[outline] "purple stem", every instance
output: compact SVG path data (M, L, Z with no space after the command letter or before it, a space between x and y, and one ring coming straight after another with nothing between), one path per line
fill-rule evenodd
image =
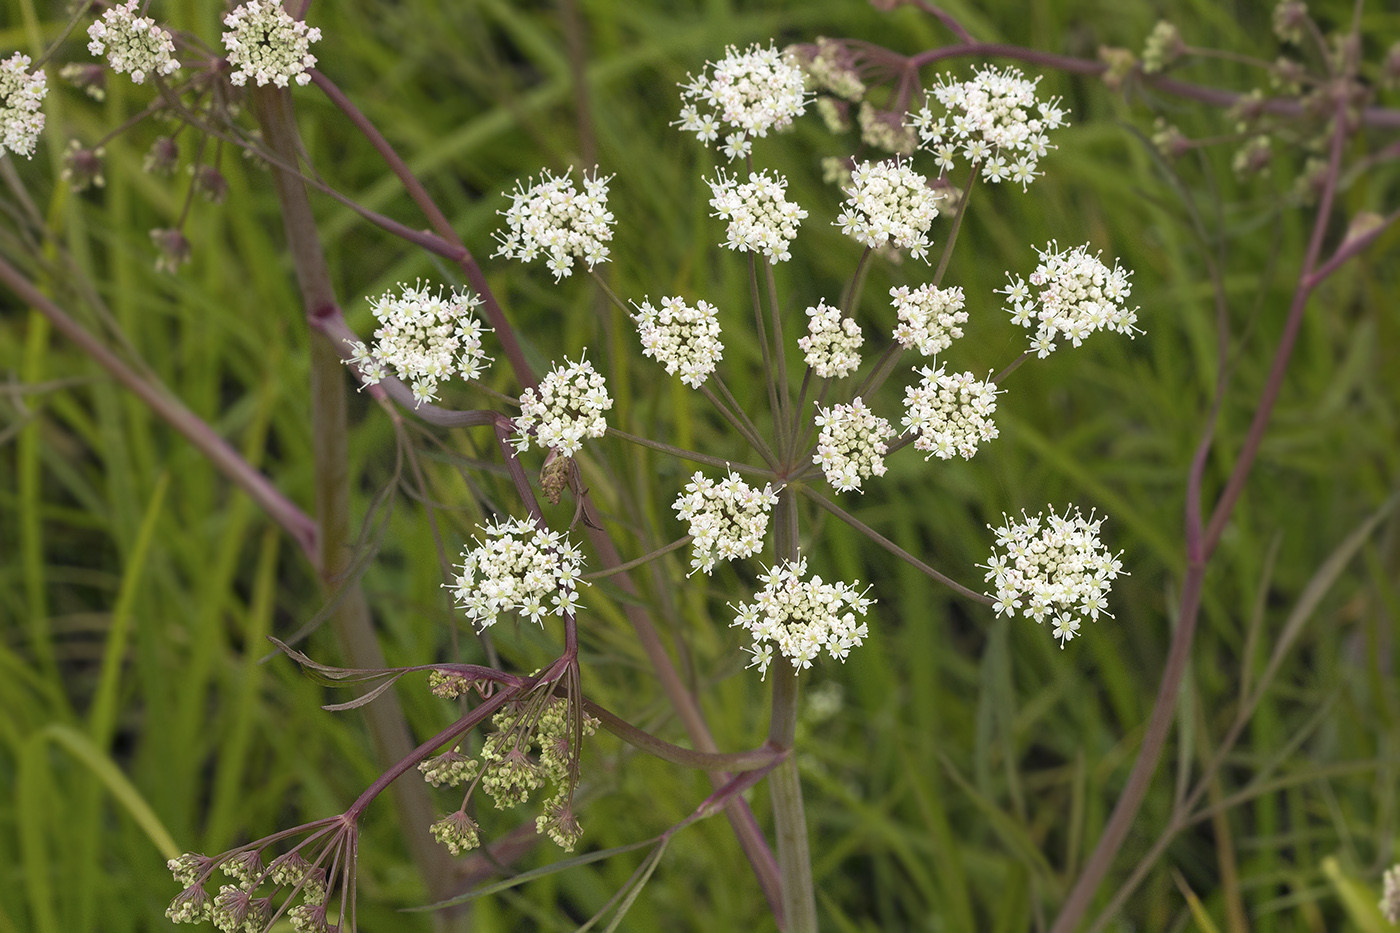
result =
M0 258L0 278L26 303L40 312L62 333L181 434L289 534L315 569L320 572L318 533L315 521L281 493L266 476L256 469L202 419L166 391L164 386L139 374L40 291L16 269Z

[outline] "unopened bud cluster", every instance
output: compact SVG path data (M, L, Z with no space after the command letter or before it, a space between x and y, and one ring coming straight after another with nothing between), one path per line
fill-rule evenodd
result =
M494 624L501 613L515 612L541 625L546 615L566 616L576 610L583 553L562 534L542 528L530 521L511 519L481 527L485 537L475 547L464 551L454 585L456 603L479 630Z
M903 347L916 349L925 356L934 356L951 345L951 341L964 335L960 325L968 321L963 290L959 287L941 289L931 285L925 285L914 289L904 286L889 289L899 322L894 332L894 338Z
M494 731L485 739L480 761L462 758L474 784L467 798L478 785L501 810L524 804L533 792L549 783L556 787L556 793L546 801L536 822L537 832L547 835L565 850L571 852L582 831L571 807L576 777L578 751L574 737L594 735L599 721L585 714L575 720L576 712L565 698L549 697L526 698L501 709L493 718ZM466 814L464 806L442 817L430 827L431 834L455 856L480 845L480 826Z
M766 171L751 174L748 181L741 184L736 177L726 176L721 170L716 180L708 182L713 196L709 204L716 210L713 215L727 221L726 241L723 245L732 250L763 254L772 262L788 261L791 257L789 247L807 210L785 199L787 180L776 173L770 177Z
M774 648L800 671L809 667L824 649L832 659L844 661L852 648L860 645L869 632L863 619L874 600L868 599L854 585L841 582L826 584L819 575L804 580L807 572L806 558L794 561L784 561L760 577L763 586L751 602L734 607L737 616L732 626L745 628L751 635L754 643L747 650L752 656L751 667L756 666L764 676L772 661Z
M1136 308L1128 309L1125 303L1131 293L1130 273L1115 265L1110 269L1084 246L1061 252L1052 240L1046 250L1037 250L1041 261L1029 279L1029 286L1018 276L1009 276L1010 284L998 292L1007 296L1013 321L1024 327L1037 329L1031 347L1042 359L1056 348L1055 339L1065 337L1076 347L1090 334L1103 328L1133 337L1136 332Z
M905 433L916 432L915 448L942 459L949 459L956 455L969 459L974 456L980 443L998 437L999 432L991 417L996 409L997 388L993 382L981 382L970 372L948 374L945 366L935 370L925 367L918 370L922 378L920 384L906 388L906 413L902 422Z
M179 69L179 63L174 57L176 49L171 34L149 18L137 15L139 0L129 0L124 4L114 5L106 10L102 17L88 28L89 42L88 49L93 55L106 56L109 65L116 73L129 73L133 83L142 84L147 75L168 75Z
M527 388L520 397L521 415L515 419L516 436L512 442L518 452L523 452L531 447L532 440L543 449L556 449L561 456L572 457L581 447L584 439L604 436L607 429L604 412L612 408L613 402L607 391L604 379L585 358L573 363L566 359L564 366L556 365L540 382L539 389Z
M876 248L888 243L899 249L908 249L915 259L925 258L932 242L927 235L932 222L938 214L936 203L939 197L928 185L926 178L900 159L887 162L863 162L854 169L849 185L844 189L848 200L835 222L848 235L870 248Z
M718 483L697 471L672 506L679 520L688 523L688 533L693 537L691 567L709 575L717 562L750 557L762 550L771 510L777 502L776 492L768 485L758 489L750 486L732 472Z
M840 309L831 307L821 301L818 305L807 309L808 323L808 334L798 341L799 347L804 351L806 364L819 376L825 378L839 378L849 375L859 367L861 359L859 349L864 339L859 326L852 318L843 317Z
M400 294L387 293L371 301L371 309L378 323L373 349L358 341L350 341L353 362L365 384L376 384L390 373L411 386L416 403L436 400L439 381L457 375L466 380L477 378L488 361L482 348L482 335L486 330L472 312L481 304L480 299L467 292L452 291L444 296L440 288L435 292L425 287L400 284Z
M584 175L581 191L574 185L571 169L558 177L544 171L539 182L523 188L518 182L509 208L503 212L509 229L495 234L500 247L495 255L530 262L543 253L556 281L572 274L575 257L582 259L589 269L608 259L614 216L608 209L609 182L613 176Z
M829 483L840 491L861 491L862 479L885 474L884 456L888 449L886 441L893 433L888 421L875 415L859 397L848 405L838 404L826 409L819 409L815 422L820 429L814 461L821 467Z
M1042 513L1030 518L1023 513L1023 522L1004 521L1003 526L993 529L997 542L986 567L986 580L995 582L995 612L1028 617L1039 623L1050 617L1062 647L1077 634L1083 619L1097 620L1100 614L1108 615L1107 598L1113 581L1122 571L1121 562L1104 547L1099 536L1103 519L1084 518L1077 507L1060 516L1051 511L1048 521Z
M798 46L791 50L805 71L812 84L839 97L854 101L861 99L867 90L856 68L856 57L845 44L825 37L818 37L813 45Z
M325 906L329 891L325 869L307 862L298 852L286 853L264 866L260 849L251 848L213 859L196 853L185 853L166 863L176 881L185 889L172 900L165 913L173 923L198 923L207 921L224 933L265 933L274 914L279 911L275 898L286 888L286 896L281 906L296 933L326 933ZM235 883L221 885L212 898L204 888L218 869ZM271 885L269 894L257 896L264 885Z

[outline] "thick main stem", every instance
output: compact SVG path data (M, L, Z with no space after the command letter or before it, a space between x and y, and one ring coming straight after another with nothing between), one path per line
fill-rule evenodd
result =
M786 933L816 933L817 922L809 843L797 759L791 755L774 769L769 778L774 814L778 864L782 879L782 896ZM774 678L769 743L780 748L791 749L794 741L798 708L799 687L797 667L781 659L769 669ZM788 487L781 492L773 513L775 536L775 561L796 560L798 555L797 493Z
M337 347L314 325L309 326L311 421L315 476L316 515L320 528L320 566L323 585L328 589L338 583L345 590L332 615L331 624L349 667L382 668L385 664L362 589L356 580L346 578L351 568L353 536L350 523L348 433L345 372ZM307 320L339 312L306 190L299 177L274 165L272 171ZM402 781L393 784L393 796L409 849L432 899L441 900L451 893L451 863L442 856L427 832L435 812L423 783ZM410 755L415 745L395 693L388 691L363 708L380 761L387 769ZM288 164L296 166L300 148L288 92L267 87L254 93L255 112L267 143ZM443 925L451 923L443 914Z

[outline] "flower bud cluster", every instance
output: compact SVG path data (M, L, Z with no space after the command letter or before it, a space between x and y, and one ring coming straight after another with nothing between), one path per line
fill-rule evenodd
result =
M789 50L794 55L809 79L809 84L851 101L859 100L865 95L866 87L856 68L857 60L855 54L843 43L824 37L818 37L813 45L798 45Z
M900 322L894 332L894 339L905 348L915 348L924 356L934 356L951 345L952 340L962 337L963 331L959 325L967 322L969 316L963 309L966 304L962 287L941 289L928 284L914 289L904 286L890 289L890 294Z
M683 383L696 389L704 383L722 357L723 350L716 307L701 299L694 308L688 307L680 297L661 298L659 310L644 300L633 317L638 326L644 355L651 357L663 364L669 375L679 374Z
M480 767L478 762L464 755L455 747L419 763L418 770L423 774L425 781L435 787L445 786L456 787L476 777Z
M325 871L310 864L296 852L280 856L264 868L259 848L249 848L226 857L210 858L194 853L186 853L166 863L184 890L172 900L165 913L173 923L211 922L216 929L230 933L265 933L275 910L274 897L282 887L290 889L283 906L296 933L325 933L324 907L329 892ZM237 883L221 885L212 899L204 888L216 866ZM256 896L260 888L270 881L272 892L262 897ZM298 923L298 917L321 922ZM292 907L292 898L299 898L303 903Z
M866 623L856 617L864 617L873 601L849 583L824 583L820 575L804 581L807 570L805 557L775 566L759 578L764 585L752 602L737 605L734 626L746 629L753 636L753 646L747 650L753 657L749 666L757 666L764 677L772 661L774 647L799 670L808 668L824 649L832 659L844 661L851 648L861 645L868 633Z
M441 818L430 826L430 833L436 841L445 846L454 857L479 846L479 825L461 809Z
M1027 328L1036 327L1032 347L1042 359L1056 348L1054 341L1058 336L1067 337L1076 348L1091 333L1104 328L1133 337L1136 332L1136 308L1129 310L1125 303L1131 293L1130 273L1115 265L1111 270L1084 246L1060 252L1053 240L1045 250L1038 250L1040 262L1029 280L1030 287L1018 276L1009 276L1011 284L997 292L1007 295L1013 322ZM1039 293L1032 297L1031 288L1037 289Z
M532 182L528 188L517 183L510 208L503 212L509 229L493 234L501 247L494 255L530 262L543 252L547 257L547 265L557 281L572 274L575 257L582 259L591 271L595 264L608 261L614 216L608 209L609 182L613 176L583 175L582 192L575 188L570 169L561 176L553 176L546 169L537 184Z
M41 107L47 92L46 76L41 68L31 74L26 71L32 59L17 51L10 58L0 62L0 157L9 152L32 158L38 136L44 127L45 117Z
M179 62L174 58L175 46L171 34L159 26L150 18L137 15L139 0L129 0L125 3L109 7L101 18L88 28L89 42L88 49L93 55L106 57L111 68L118 73L130 73L131 81L142 85L147 75L168 75L179 69Z
M555 366L540 382L539 389L527 388L520 398L521 414L515 420L517 435L512 443L520 453L530 448L532 434L537 445L544 449L555 448L561 456L571 457L581 448L584 437L603 437L607 428L603 413L613 406L602 376L595 371L585 358L574 364L566 359L564 366Z
M1154 27L1147 39L1142 57L1142 67L1144 72L1150 74L1160 72L1180 58L1186 52L1186 46L1177 27L1169 21L1161 20Z
M791 259L789 244L795 238L800 221L808 215L806 210L785 198L787 180L776 173L771 177L764 171L750 175L748 182L740 184L736 177L728 177L722 170L715 181L708 181L713 195L710 203L716 212L712 215L728 221L725 246L732 250L761 253L774 263Z
M996 408L997 387L991 382L979 382L971 372L949 375L942 366L936 371L926 367L920 369L921 383L906 389L906 413L902 422L905 433L916 431L915 448L942 459L950 459L956 454L968 459L975 455L980 442L995 439L1000 433L991 418Z
M455 600L479 631L494 624L502 612L517 612L542 625L545 615L564 616L576 610L582 554L563 534L541 528L532 522L514 518L481 527L486 537L474 548L464 550L454 589Z
M750 153L752 139L766 136L769 131L786 127L805 109L807 97L804 87L804 74L795 57L771 47L766 49L755 45L742 54L733 45L726 48L726 57L709 65L709 73L702 72L701 77L688 76L688 83L680 83L683 105L677 123L683 132L694 133L703 144L715 141L723 131L727 136L723 152L732 160Z
M849 186L844 189L847 195L845 206L835 222L846 233L870 248L876 248L888 242L898 248L908 249L914 258L925 258L931 242L927 234L933 220L938 214L936 202L940 197L928 186L926 178L897 158L889 162L863 162L853 170Z
M903 113L879 109L863 100L857 113L857 121L860 128L861 140L864 144L906 157L910 156L918 149L919 139L914 129L906 124Z
M965 83L943 79L929 91L945 111L937 118L928 103L911 116L924 148L934 154L942 171L952 171L959 153L973 166L981 165L983 178L997 183L1007 178L1026 187L1036 176L1037 162L1051 147L1046 133L1065 125L1065 117L1058 98L1039 102L1034 95L1040 79L1026 80L1019 69L986 66Z
M280 0L249 0L225 16L223 23L229 30L222 34L229 62L235 68L229 77L233 84L243 86L250 77L258 87L270 84L286 88L291 80L303 86L310 82L308 70L315 66L317 58L309 52L309 45L321 38L320 30L293 19L283 8Z
M995 581L995 612L1031 618L1039 624L1049 617L1062 647L1077 634L1083 619L1097 620L1100 614L1108 615L1106 598L1114 579L1123 572L1121 562L1105 548L1099 537L1102 519L1084 518L1077 507L1060 516L1051 511L1048 521L1042 513L1018 523L1004 518L1004 525L994 529L996 544L986 568L986 581Z
M828 306L822 300L817 306L808 308L806 312L809 318L808 335L799 339L798 344L805 354L805 361L819 377L827 378L841 378L856 370L860 364L859 348L863 342L863 336L857 323L851 318L843 318L840 309Z
M420 286L412 287L401 283L399 296L389 292L371 301L371 309L378 323L373 349L359 341L349 341L352 351L351 362L357 367L365 384L375 385L390 373L410 384L417 404L435 400L439 380L459 375L464 379L475 379L489 361L482 349L482 334L487 330L472 313L482 302L469 292L454 290L444 296L440 287L436 292Z
M762 550L771 510L777 502L776 492L767 484L760 490L746 484L734 472L716 483L698 470L672 505L679 520L688 523L688 533L693 537L691 570L710 574L718 561L751 557Z
M888 420L875 416L858 396L850 405L837 404L828 409L819 409L815 422L821 428L814 460L823 470L829 483L840 491L861 491L862 480L871 476L883 476L887 470L883 459L888 449L886 441L893 433Z

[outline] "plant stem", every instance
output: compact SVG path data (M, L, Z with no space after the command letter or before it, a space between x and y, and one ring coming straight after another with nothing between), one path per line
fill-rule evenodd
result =
M769 780L774 813L778 863L782 878L783 911L786 933L814 933L818 930L808 835L796 757L790 756L772 770ZM777 748L792 749L794 740L798 709L799 686L797 666L781 660L771 666L770 672L774 677L769 743ZM796 560L798 556L798 516L795 490L789 487L781 491L773 515L775 546L775 561Z
M318 318L339 313L306 188L298 176L274 165L272 172L310 332L312 440L315 475L316 514L320 528L320 569L324 586L340 579L352 564L348 462L348 426L344 368L337 347L313 324ZM422 782L395 782L394 797L408 847L431 898L437 901L451 893L451 862L443 858L428 832L435 810ZM352 667L381 668L385 663L362 588L353 580L344 582L345 592L330 619L342 651ZM269 146L294 167L301 148L288 91L266 87L252 94L255 113ZM396 695L388 690L364 711L381 763L390 769L411 754L414 744ZM454 928L465 916L439 918L440 929Z

